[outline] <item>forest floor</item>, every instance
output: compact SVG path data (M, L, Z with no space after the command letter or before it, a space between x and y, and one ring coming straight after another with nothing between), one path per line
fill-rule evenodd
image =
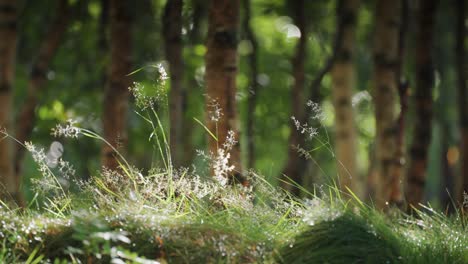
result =
M150 176L132 179L115 173L107 172L102 176L84 184L79 194L61 195L46 199L38 197L26 210L9 209L5 203L0 213L0 263L216 263L468 263L468 239L467 220L457 216L447 217L429 208L425 208L415 217L402 214L385 215L355 200L346 201L331 187L329 193L301 200L294 199L286 193L276 189L256 175L251 188L222 186L218 183L185 174L175 178L166 173L155 173Z
M312 193L306 193L307 198L299 199L272 185L261 176L249 173L249 187L227 184L226 177L232 168L226 164L228 158L221 155L214 161L217 168L215 177L201 177L211 173L185 169L175 170L170 165L168 145L163 135L163 143L157 142L165 167L161 169L152 169L145 176L120 156L120 172L105 170L86 181L75 177L73 167L57 156L46 155L44 150L29 144L25 145L38 167L41 177L32 182L34 195L25 208L20 209L0 200L0 263L261 263L468 263L468 218L460 212L447 216L429 207L424 207L411 216L396 210L384 214L354 197L346 198L334 187L321 186ZM56 131L75 137L80 134L103 141L102 137L91 131L69 125L65 127L57 126Z

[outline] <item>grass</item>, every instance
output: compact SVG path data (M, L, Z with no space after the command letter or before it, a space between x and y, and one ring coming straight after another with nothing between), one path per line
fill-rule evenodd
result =
M216 187L216 183L179 179L171 183L178 188L173 195L167 185L158 190L152 187L149 196L143 197L144 189L149 187L149 181L139 183L140 192L132 198L117 198L98 185L88 185L89 189L83 195L89 199L72 206L70 213L58 214L48 211L29 210L25 212L6 210L0 215L1 231L0 236L3 246L0 256L2 262L13 263L27 260L32 254L42 259L81 263L105 263L123 261L132 261L136 263L150 263L149 259L174 263L216 263L220 262L233 263L247 263L271 261L273 249L278 248L282 236L290 232L288 228L297 224L298 219L283 217L273 200L253 203L247 189L229 189L224 191ZM120 182L123 197L131 193L133 186L132 182ZM159 175L151 180L167 180L168 175Z
M42 178L35 182L37 194L26 209L15 209L2 201L0 211L0 263L265 263L468 263L468 235L467 220L458 214L449 217L426 207L415 216L401 214L385 215L355 199L344 199L336 188L320 188L320 194L310 194L308 199L297 199L271 185L260 176L250 172L250 186L228 186L223 178L231 172L227 148L212 157L206 155L219 175L206 178L195 170L175 170L171 165L167 142L160 120L150 103L144 105L150 110L140 115L154 128L150 137L164 160L164 169L153 169L144 175L120 156L121 172L104 170L87 183L73 177L73 167L59 157L51 161L44 151L30 144L25 144L37 163ZM108 143L94 131L78 128L71 122L64 126L56 126L54 133L72 137L87 136ZM63 180L72 184L76 192L62 185ZM51 164L59 164L52 169Z
M468 235L461 219L453 219L438 215L431 215L420 212L419 217L415 218L401 215L397 217L387 217L371 209L364 209L358 213L348 210L332 221L326 221L310 226L296 237L294 246L285 246L281 249L280 260L285 263L468 263Z
M256 193L243 187L217 188L215 182L192 179L188 175L171 182L172 188L167 184L169 175L158 174L138 183L138 194L130 194L135 191L132 182L119 180L122 195L118 198L106 190L113 188L108 180L106 189L90 182L79 198L71 198L70 212L55 213L54 209L2 210L0 217L0 263L41 263L207 263L468 263L468 232L463 218L447 217L427 207L417 218L404 215L387 216L358 203L347 203L326 197L297 201L261 180L255 180ZM108 177L117 177L109 173Z

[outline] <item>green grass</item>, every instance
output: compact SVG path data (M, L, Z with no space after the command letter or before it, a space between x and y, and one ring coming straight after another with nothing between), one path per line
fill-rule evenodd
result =
M279 261L286 263L468 263L468 236L466 228L462 226L461 219L451 219L437 215L420 214L418 219L405 216L387 217L375 211L367 209L358 213L347 211L332 221L324 221L309 227L297 236L294 244L282 247Z
M385 215L367 206L354 197L350 201L342 197L335 187L322 188L319 197L310 193L308 199L298 200L271 185L260 176L250 173L251 187L227 186L216 177L201 177L197 171L177 170L172 168L166 139L159 141L157 134L164 134L162 126L153 126L152 138L166 161L164 169L153 169L144 176L120 156L121 172L103 171L84 183L72 177L70 164L61 162L59 168L49 168L43 151L29 144L25 145L32 154L43 177L34 182L37 194L26 209L15 209L2 201L0 211L0 263L259 263L468 263L468 235L467 220L458 214L449 217L426 207L415 216L408 216L401 213L394 215ZM57 127L57 131L74 135L80 134L103 141L102 137L91 131L74 127L71 121L66 127ZM60 184L65 178L74 188L66 188ZM215 157L215 161L223 160L227 157ZM230 169L223 169L220 173L228 173ZM147 121L153 124L149 116Z
M139 182L139 194L129 195L133 190L133 182L121 182L121 199L90 183L80 198L72 198L71 210L59 214L39 208L24 211L3 210L0 216L0 263L36 263L47 260L54 263L156 263L149 260L172 263L468 263L468 234L462 218L444 216L428 208L416 218L403 215L387 216L358 203L354 205L325 197L298 202L260 180L256 182L257 191L255 200L251 191L236 187L216 189L214 183L200 181L187 188L190 179L173 181L174 191L161 181L167 181L168 175L160 175L150 180L160 182L154 186L164 185L158 192L144 196L144 186L148 187L151 181ZM207 188L205 197L197 197L196 184L201 188Z
M154 174L136 181L121 175L105 173L86 185L78 196L58 197L48 200L53 202L23 211L3 210L0 216L0 240L3 248L0 252L0 262L13 263L26 261L33 255L33 259L48 259L53 263L56 259L67 262L107 263L118 259L138 263L146 263L145 259L162 260L174 263L216 263L220 262L235 263L271 262L274 250L278 248L283 237L288 237L292 226L300 226L300 219L288 216L288 210L299 206L287 203L284 195L276 195L274 188L264 183L256 185L267 199L254 201L253 192L243 187L231 188L220 186L214 181L200 179L193 175L181 174L185 176L174 178L168 174ZM64 212L61 208L62 200L72 201ZM118 185L119 195L115 192Z

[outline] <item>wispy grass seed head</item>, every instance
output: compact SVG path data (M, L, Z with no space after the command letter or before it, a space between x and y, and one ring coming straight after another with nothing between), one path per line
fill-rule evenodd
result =
M156 76L155 81L150 84L139 82L134 82L133 86L129 87L130 92L134 95L137 107L143 110L150 108L154 109L156 105L165 105L167 102L167 96L166 83L169 77L162 63L158 63L152 66L156 68Z
M74 120L70 119L68 119L65 125L57 124L55 128L53 128L51 134L55 137L75 138L78 138L79 134L80 136L81 129L75 125L78 123Z
M291 119L293 122L297 130L298 131L302 134L306 135L309 139L311 139L317 136L319 132L318 133L318 128L311 124L318 121L319 125L325 118L325 117L321 108L319 104L315 102L308 100L310 101L307 101L306 105L309 110L308 117L310 122L306 121L302 123L302 121L297 119L299 118L292 115Z
M220 106L219 102L216 100L218 99L208 98L207 108L208 110L208 116L210 121L216 123L220 121L223 115L223 110Z

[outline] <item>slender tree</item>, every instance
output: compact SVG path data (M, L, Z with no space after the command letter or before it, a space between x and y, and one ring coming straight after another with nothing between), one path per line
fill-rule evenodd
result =
M97 48L102 56L104 57L107 52L108 46L109 45L107 35L106 33L109 21L109 0L101 0L100 2L101 8L100 17L99 15L98 33L98 37ZM104 78L102 80L102 84L104 87L105 83L105 74L103 74Z
M468 97L467 76L468 72L467 65L467 58L465 45L466 35L466 10L467 6L465 0L457 0L456 13L457 11L456 40L456 65L457 69L459 101L458 103L459 107L459 116L461 131L461 176L462 180L461 188L459 192L459 200L462 205L464 201L464 193L468 196Z
M338 48L342 41L343 34L340 32L342 27L336 27L340 29L335 32L335 36L332 45L332 51L328 58L322 66L318 71L314 73L314 79L312 80L308 89L309 90L309 94L307 102L311 102L316 103L320 105L324 99L323 95L321 91L322 83L325 76L330 73L335 61L335 59L338 53ZM301 176L303 184L302 185L307 188L307 183L313 183L314 175L319 171L314 160L311 164L311 159L314 159L313 155L316 154L309 152L310 157L306 157L306 159L300 159L301 164L297 165L301 168L305 168ZM310 116L304 114L300 123L304 124L307 123L313 126L320 126L320 120L310 120ZM305 146L311 149L316 149L320 144L313 142L305 142ZM305 108L305 113L310 110L308 105L306 103Z
M457 15L448 17L447 14L456 13L457 6L450 2L440 2L436 17L446 17L446 19L436 21L434 31L437 32L437 39L434 40L434 47L433 49L435 70L440 78L440 83L435 88L438 95L434 100L434 108L433 123L432 127L435 128L432 140L434 147L431 151L438 150L439 161L432 168L438 169L439 180L438 189L438 196L441 208L447 214L451 214L455 212L458 198L457 192L460 184L457 184L457 161L460 156L455 144L457 123L453 121L457 120L454 101L457 97L456 58L456 43L454 40L455 35L453 30L456 23ZM434 195L434 189L430 187L429 194ZM446 49L453 44L454 49Z
M218 153L218 149L225 145L229 130L233 131L237 142L230 151L230 161L233 165L236 172L236 176L243 184L247 184L241 176L240 148L239 139L237 104L236 103L236 74L238 70L237 65L237 51L240 5L239 0L212 0L209 5L207 51L205 58L206 70L205 80L206 84L207 104L207 119L208 129L216 134L218 141L209 136L209 150L216 155ZM216 121L209 117L212 110L213 99L222 112L223 116Z
M13 0L0 0L0 129L5 130L10 134L12 127L12 95L15 67L15 60L17 41L17 3ZM0 135L0 189L1 199L5 201L13 199L14 202L21 203L21 198L19 188L19 182L14 173L13 160L13 147L10 140L3 137L5 135Z
M65 34L70 22L71 12L70 7L67 0L59 0L55 19L51 24L39 47L38 54L33 64L28 81L28 87L26 100L24 102L20 107L17 123L16 138L21 142L27 141L30 137L36 120L36 109L39 103L39 94L46 86L47 79L46 76L51 63L62 41L63 35ZM18 145L16 149L15 160L15 171L17 179L21 179L22 172L21 167L25 150L22 146Z
M396 178L394 173L396 161L398 133L397 124L398 115L396 105L398 101L398 89L399 49L399 25L401 21L401 1L392 1L378 0L376 8L376 25L373 56L374 60L373 87L373 94L375 110L376 130L376 142L375 149L377 185L374 199L379 207L383 208L386 202L396 202L391 200L391 190L399 187L391 187L399 184L400 180ZM394 198L398 201L399 198Z
M440 173L441 177L440 182L440 200L442 209L448 214L448 213L452 214L457 209L453 207L453 196L455 190L454 186L455 182L455 164L453 156L453 150L449 143L450 143L450 137L451 131L450 126L450 122L444 120L440 120L440 127L441 133L440 140L440 162L441 160Z
M183 157L183 148L182 131L184 119L183 118L183 77L182 40L182 0L169 0L166 4L164 11L163 22L163 31L165 47L166 58L169 63L170 81L169 107L170 121L170 149L172 162L174 166L178 167L182 165Z
M304 70L306 51L306 42L307 38L305 4L305 0L298 0L293 2L292 3L294 24L299 28L301 34L296 46L295 54L291 60L293 71L294 82L291 94L291 115L298 120L304 120L304 108L305 68ZM298 184L302 184L302 180L301 178L306 164L300 160L303 158L299 156L297 152L297 147L303 144L303 138L301 133L292 122L291 127L291 132L289 138L288 160L282 174L292 179L292 180ZM293 194L300 195L300 189L289 184L284 184L285 189L289 189Z
M398 116L397 123L396 151L393 164L393 169L389 178L393 179L390 192L389 201L400 208L403 204L403 195L401 183L405 173L406 155L405 133L406 131L405 120L408 109L409 84L404 75L403 68L406 50L405 45L407 28L409 17L409 5L408 0L401 0L401 21L399 29L398 44L398 61L396 73L396 78L398 89L400 108L400 112Z
M203 93L201 92L202 87L197 79L197 68L192 64L187 63L184 68L185 76L185 87L182 91L182 111L184 120L182 124L183 158L183 165L186 166L193 163L193 159L196 153L194 146L193 136L196 129L200 129L200 127L195 124L193 118L196 111L195 109L199 109L200 102L198 96ZM207 2L203 0L191 0L192 7L191 20L192 26L188 33L186 49L190 52L190 58L198 57L195 52L197 45L201 45L205 39L204 36L205 33L203 29L207 18Z
M191 45L195 45L200 44L203 40L203 34L202 30L204 22L206 22L208 9L207 2L204 0L191 0L192 8L192 19L191 21L193 26L192 27L188 34L189 34L189 42Z
M252 49L248 56L249 74L248 96L247 103L247 126L246 130L248 140L247 145L248 153L247 166L249 169L255 167L255 133L254 129L255 115L256 101L258 90L258 84L257 80L258 72L258 45L256 37L250 24L251 18L251 0L242 0L242 4L244 9L244 16L242 22L242 28L245 34L246 39L248 40L252 48Z
M358 0L339 0L337 6L337 35L338 40L335 59L331 71L333 105L335 109L335 147L338 170L340 188L345 192L348 188L358 194L356 181L359 179L358 174L356 156L357 133L355 125L354 110L352 104L352 96L354 91L355 81L354 52L355 54L355 35L359 2Z
M110 62L108 70L108 78L104 94L103 125L103 133L106 140L115 147L122 147L126 146L127 140L127 122L128 102L129 92L128 88L132 82L128 75L131 71L131 17L129 13L130 7L130 1L122 0L109 0L110 16L109 26L110 34ZM102 165L110 169L115 169L119 166L116 158L116 154L111 147L104 145L102 149Z
M413 140L410 149L410 162L408 170L408 176L407 201L410 206L417 207L422 200L424 195L424 189L426 181L426 173L428 157L428 150L431 138L432 108L433 103L432 96L432 91L434 84L434 77L433 60L432 56L434 19L436 7L436 0L424 0L419 3L418 29L416 41L416 49L415 53L416 59L415 63L416 71L416 79L414 95L415 117L413 136Z

